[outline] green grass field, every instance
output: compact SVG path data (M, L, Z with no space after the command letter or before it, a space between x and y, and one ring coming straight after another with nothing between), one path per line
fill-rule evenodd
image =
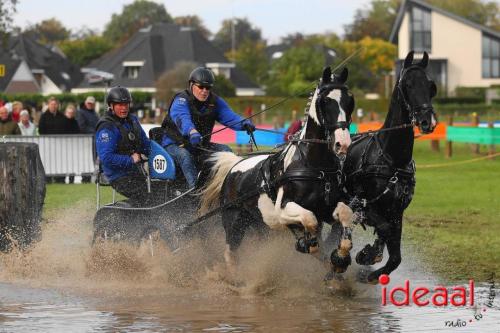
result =
M417 181L416 192L410 207L406 210L403 231L403 244L410 244L420 255L423 262L439 275L450 280L464 280L469 278L484 279L493 272L500 276L500 156L495 161L482 160L464 164L455 163L470 160L477 157L471 153L470 145L462 144L454 144L454 157L450 159L444 158L444 153L431 151L428 142L416 142L414 153L417 166ZM47 188L47 194L45 202L45 215L49 217L60 209L84 202L87 209L95 209L95 184L72 185L50 184ZM111 202L111 192L109 187L102 190L102 203ZM446 164L446 166L423 168L437 164ZM487 151L484 146L481 151Z

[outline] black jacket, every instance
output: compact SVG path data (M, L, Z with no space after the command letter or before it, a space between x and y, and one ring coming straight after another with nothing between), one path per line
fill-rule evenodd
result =
M67 134L68 123L67 119L62 113L58 111L54 114L47 110L41 115L39 123L39 135L62 134Z

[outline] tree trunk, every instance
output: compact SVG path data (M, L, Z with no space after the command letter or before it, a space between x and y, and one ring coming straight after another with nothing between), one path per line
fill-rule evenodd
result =
M14 243L21 247L25 247L40 235L40 225L45 194L45 174L39 153L38 145L34 143L20 143L9 142L0 144L0 251L9 250Z

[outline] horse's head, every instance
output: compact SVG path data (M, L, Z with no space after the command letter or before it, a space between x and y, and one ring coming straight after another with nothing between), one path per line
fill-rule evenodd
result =
M422 59L419 63L413 64L413 59L414 53L412 50L407 56L402 67L397 86L403 98L405 105L409 112L410 119L416 123L422 133L432 133L437 124L437 118L431 101L437 92L436 84L429 78L425 71L429 60L428 54L425 51Z
M349 128L351 121L351 115L354 109L354 97L345 84L348 76L348 71L345 67L339 75L332 75L330 67L324 69L321 82L317 90L317 96L315 102L317 119L315 120L324 128L326 137L330 142L329 149L337 154L346 154L348 148L351 143Z

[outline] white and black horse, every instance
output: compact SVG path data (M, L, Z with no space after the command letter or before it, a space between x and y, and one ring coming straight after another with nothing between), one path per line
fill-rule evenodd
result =
M415 165L412 157L414 141L413 125L417 124L422 133L431 133L437 125L436 116L431 101L436 94L436 85L425 73L429 58L426 52L420 62L413 64L414 51L407 55L392 94L389 111L382 129L374 135L364 136L353 142L349 149L344 166L344 172L346 176L346 189L353 199L350 205L354 210L359 210L363 218L362 223L375 228L377 239L373 245L368 245L356 255L356 263L364 265L371 265L382 260L383 249L386 244L389 256L385 266L362 277L375 284L381 274L389 274L398 267L401 261L401 240L403 212L408 206L413 196L415 184Z
M348 128L354 106L354 98L345 84L349 73L345 68L340 75L332 75L330 68L326 68L312 98L306 122L298 138L291 141L281 153L242 158L230 153L215 153L211 159L213 163L211 178L202 193L201 213L215 207L226 206L222 214L222 221L226 235L226 248L224 257L228 266L234 268L235 259L234 252L240 245L246 230L251 226L259 228L283 229L290 228L298 238L296 248L302 252L316 252L318 248L316 236L323 222L332 223L340 221L342 225L342 240L331 256L334 272L343 272L350 262L352 210L340 201L342 197L341 184L342 177L340 156L344 157L351 142Z

